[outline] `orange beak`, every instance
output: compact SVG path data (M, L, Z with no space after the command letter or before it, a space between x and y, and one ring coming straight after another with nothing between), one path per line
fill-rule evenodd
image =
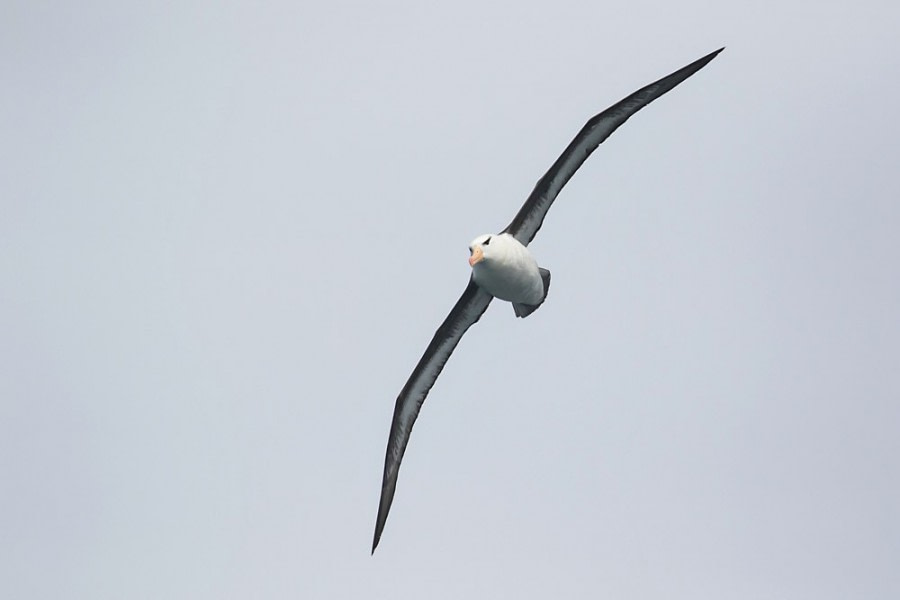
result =
M477 263L483 260L483 251L481 246L475 246L469 259L468 260L470 267L474 267Z

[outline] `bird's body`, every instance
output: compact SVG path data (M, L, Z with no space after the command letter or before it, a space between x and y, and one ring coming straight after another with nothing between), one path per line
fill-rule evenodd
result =
M546 290L538 263L527 248L512 236L507 233L495 235L482 235L475 239L469 247L474 257L481 256L472 266L472 278L480 288L496 298L520 305L539 306L546 297Z
M427 395L451 354L468 328L478 321L494 297L511 302L517 317L527 317L545 301L550 283L550 272L540 267L527 248L542 225L547 212L563 187L593 151L631 116L648 104L671 90L710 62L722 48L637 91L590 119L544 175L538 181L529 197L508 226L499 234L478 236L470 245L472 274L465 290L435 334L396 400L386 452L382 486L372 550L373 554L379 542L395 492L400 465L407 446L412 428Z

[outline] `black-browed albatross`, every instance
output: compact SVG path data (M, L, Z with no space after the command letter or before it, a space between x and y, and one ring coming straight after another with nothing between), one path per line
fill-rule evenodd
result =
M538 183L510 224L500 234L479 236L469 245L472 274L464 292L441 325L397 398L387 445L381 494L372 549L373 554L379 542L395 492L399 469L415 420L428 393L449 357L468 328L478 321L494 297L511 302L517 317L527 317L543 303L549 288L550 272L539 267L527 247L540 228L547 212L562 188L593 151L632 115L694 74L721 52L722 48L635 92L589 120Z

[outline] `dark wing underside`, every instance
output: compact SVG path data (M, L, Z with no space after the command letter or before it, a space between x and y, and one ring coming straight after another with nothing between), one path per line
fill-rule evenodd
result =
M398 397L396 402L386 451L382 489L378 511L372 551L377 547L391 506L396 487L399 468L410 437L411 430L426 397L453 351L468 328L479 320L492 300L492 296L481 290L471 278L468 286L437 331Z
M543 177L539 179L534 189L511 223L504 230L526 246L531 242L539 229L550 207L563 187L593 151L632 115L651 102L668 92L702 68L725 48L722 48L637 91L589 120Z

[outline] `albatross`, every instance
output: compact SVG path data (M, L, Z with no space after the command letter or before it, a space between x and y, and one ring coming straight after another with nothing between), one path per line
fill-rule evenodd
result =
M539 266L527 247L541 227L547 212L563 187L594 150L630 117L642 108L671 90L705 66L725 48L721 48L663 78L640 89L590 119L537 184L509 225L500 234L485 234L477 237L469 244L471 273L468 285L437 331L396 400L386 451L380 500L377 515L372 551L378 546L395 493L400 465L410 438L411 431L423 403L451 354L467 330L478 321L494 297L511 303L516 317L523 318L533 313L546 299L550 283L550 271Z

